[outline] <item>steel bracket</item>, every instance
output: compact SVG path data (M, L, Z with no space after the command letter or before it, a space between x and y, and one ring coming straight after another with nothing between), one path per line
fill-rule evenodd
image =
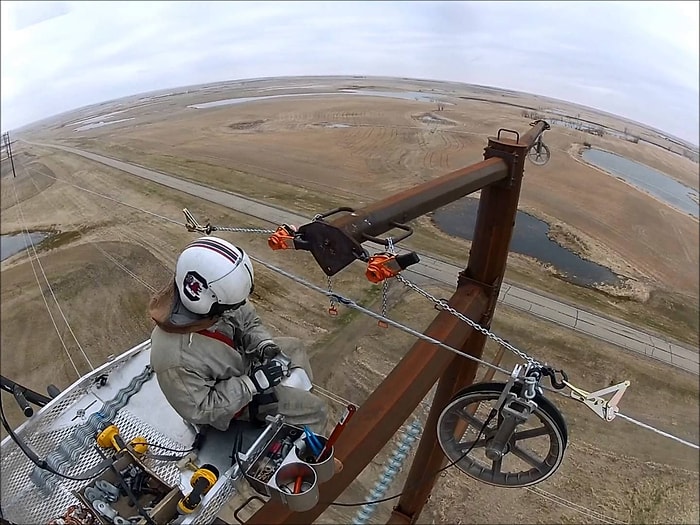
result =
M489 304L496 304L498 297L499 287L498 283L488 284L468 276L466 269L458 274L458 287L464 286L470 284L481 288L486 296ZM484 314L479 323L483 326L487 326L491 322L492 315Z
M501 182L505 187L509 188L513 186L515 169L519 157L518 153L505 151L500 149L497 149L489 145L484 150L484 159L487 159L495 157L500 158L505 161L508 171L508 177Z
M619 411L617 405L631 382L627 381L589 393L572 385L564 380L564 384L571 389L570 397L586 405L601 418L606 421L612 421L616 416ZM606 399L601 396L613 394L610 399Z

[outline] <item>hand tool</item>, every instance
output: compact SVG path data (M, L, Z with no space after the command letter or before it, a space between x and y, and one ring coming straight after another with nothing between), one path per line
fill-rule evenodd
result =
M325 445L316 457L316 462L320 462L325 454L330 451L350 419L357 409L356 405L349 404L346 409L343 415L335 427L327 440Z
M306 424L303 428L306 436L306 441L312 454L317 455L322 451L323 447L321 443L315 435Z
M296 479L293 492L294 494L298 494L301 492L303 481L303 476L299 474Z

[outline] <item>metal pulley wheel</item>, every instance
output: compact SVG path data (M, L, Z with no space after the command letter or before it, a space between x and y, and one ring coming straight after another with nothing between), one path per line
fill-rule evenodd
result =
M557 408L539 392L530 401L519 395L523 389L522 384L514 384L504 403L498 408L506 383L483 383L472 385L459 392L443 410L438 420L438 439L444 453L454 465L471 477L488 484L505 487L525 487L543 481L557 470L562 462L568 439L566 423ZM492 410L498 410L495 416Z
M527 154L527 158L534 164L540 166L544 165L550 160L551 154L549 149L547 145L542 142L538 140L529 150Z

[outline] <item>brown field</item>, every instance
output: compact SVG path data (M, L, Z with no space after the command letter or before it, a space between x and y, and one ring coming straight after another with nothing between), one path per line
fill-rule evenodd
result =
M528 124L519 107L464 100L437 113L433 104L385 98L353 97L282 99L209 110L186 109L187 104L240 95L218 88L222 93L189 94L148 101L116 118L137 117L132 121L78 133L60 124L80 120L78 113L22 135L32 140L61 141L310 213L343 203L357 206L481 159L486 140L500 126L524 131ZM76 377L69 354L81 374L90 370L80 348L95 366L150 336L151 322L144 313L149 292L170 278L177 252L193 236L180 226L73 187L70 183L179 222L185 205L217 224L269 227L251 218L69 154L23 144L17 148L18 179L10 178L4 162L0 204L3 234L23 229L62 232L38 247L40 266L24 252L2 262L1 354L3 375L42 392L49 382L65 389ZM569 285L524 257L511 255L508 278L622 318L663 320L652 327L683 340L697 340L698 252L697 221L574 159L576 145L587 141L627 155L698 187L697 164L647 144L595 137L555 127L544 136L554 155L548 166L527 168L520 208L557 223L565 234L577 233L591 259L608 263L634 280L649 298L628 299ZM630 523L698 523L698 455L692 450L619 419L606 424L582 405L556 397L569 425L570 443L562 469L538 488L611 518ZM632 382L620 408L626 414L697 443L698 439L698 378L499 305L493 325L494 331L520 348L564 368L576 385L590 390L628 379ZM350 312L333 319L326 314L326 300L258 266L255 303L267 324L277 333L299 336L309 344L317 384L360 404L414 341L394 329L382 330L372 320ZM493 489L451 469L437 484L420 522L446 523L594 523L599 521L526 490ZM325 278L307 253L270 252L263 236L226 234L246 250L323 286ZM428 218L423 218L412 241L419 248L463 263L469 243L439 233ZM421 330L436 312L421 298L393 284L389 315ZM379 309L379 293L363 278L363 268L354 265L334 280L337 290ZM340 500L363 501L393 447L390 442ZM357 509L329 508L322 521L349 522ZM8 397L4 400L12 424L23 418ZM424 124L420 116L430 112L452 124ZM392 502L379 505L374 520L387 519ZM434 294L447 295L449 289L428 287ZM349 124L347 128L322 127L328 124ZM425 418L425 405L414 414ZM398 481L388 493L401 490ZM115 111L113 103L100 112ZM496 351L489 342L487 356Z

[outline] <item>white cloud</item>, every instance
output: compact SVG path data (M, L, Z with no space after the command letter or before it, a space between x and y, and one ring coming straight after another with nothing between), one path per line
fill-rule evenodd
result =
M500 86L569 100L617 113L698 143L698 8L699 2L170 2L2 2L2 128L12 128L76 107L146 91L227 79L306 74L354 74L432 78Z

